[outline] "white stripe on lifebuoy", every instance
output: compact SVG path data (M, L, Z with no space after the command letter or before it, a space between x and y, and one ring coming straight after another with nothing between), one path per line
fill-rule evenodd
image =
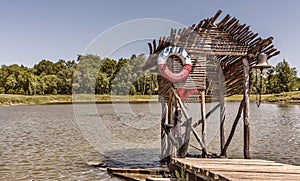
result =
M162 76L172 82L179 82L187 78L192 69L192 62L190 56L184 48L173 46L169 46L162 50L158 56L158 62L157 60L158 66L158 68ZM167 60L169 56L174 55L175 55L179 57L184 65L182 70L178 73L175 73L171 72L167 65Z
M158 64L166 64L167 62L168 57L172 55L175 55L181 58L183 65L190 64L188 65L192 65L191 59L189 55L186 50L180 47L176 47L170 46L168 47L167 47L163 50L160 53L158 57Z

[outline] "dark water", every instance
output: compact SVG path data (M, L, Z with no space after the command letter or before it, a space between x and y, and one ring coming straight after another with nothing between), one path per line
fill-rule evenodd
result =
M116 178L112 178L103 170L86 165L87 161L104 161L111 166L157 166L160 152L160 129L159 122L161 114L160 104L156 103L149 104L105 104L91 105L87 104L75 105L4 106L0 107L0 180L117 180ZM258 109L251 103L251 158L258 158L299 165L300 161L300 105L284 107L270 104L264 104ZM208 120L207 135L207 143L211 152L219 152L218 111ZM228 156L234 158L242 158L243 150L243 142L242 121L240 120L236 134L228 151ZM228 133L240 103L230 102L227 105L227 120L226 125ZM198 104L187 104L188 112L197 120L200 116ZM207 110L211 109L213 105L208 103ZM191 144L196 145L195 139ZM190 152L197 152L194 148Z

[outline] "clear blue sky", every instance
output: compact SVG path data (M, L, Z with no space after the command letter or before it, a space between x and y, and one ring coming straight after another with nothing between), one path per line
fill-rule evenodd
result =
M188 26L194 23L198 23L201 19L213 16L219 8L223 11L221 17L230 14L250 26L254 32L258 32L261 37L266 38L270 36L274 36L274 44L282 52L279 56L272 58L270 63L274 65L284 57L292 66L297 68L299 76L300 66L299 67L300 53L299 47L300 41L300 1L296 0L253 0L249 1L235 0L195 0L191 1L185 0L178 1L178 0L167 1L155 0L108 0L106 1L96 0L7 0L0 0L0 65L16 63L31 66L43 59L54 61L61 59L69 60L76 59L77 55L83 53L86 47L100 34L113 26L126 21L143 18L158 18L167 19L181 23Z

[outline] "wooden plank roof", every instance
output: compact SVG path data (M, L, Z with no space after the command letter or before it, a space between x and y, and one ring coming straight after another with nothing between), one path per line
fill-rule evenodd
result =
M243 67L242 60L246 55L249 59L250 67L253 67L257 62L256 58L259 53L267 53L268 59L279 54L281 52L276 49L272 43L274 37L269 37L265 39L258 36L258 33L255 33L250 30L250 26L239 22L237 18L227 15L222 19L220 21L216 22L222 11L220 10L212 17L203 19L198 24L194 24L191 26L177 31L173 29L168 37L160 37L158 43L154 39L153 42L148 44L150 51L150 57L144 66L145 69L149 68L156 65L157 54L166 47L173 45L188 47L190 54L196 53L200 53L212 56L219 62L224 74L227 92L227 95L231 95L236 93L240 93L243 87L242 85L243 81ZM194 42L187 43L192 40Z

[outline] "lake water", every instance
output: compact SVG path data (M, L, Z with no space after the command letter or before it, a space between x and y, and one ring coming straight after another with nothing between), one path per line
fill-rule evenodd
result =
M126 166L139 167L158 166L160 150L160 127L161 107L159 103L147 103L143 104L100 104L50 105L0 106L0 180L118 180L107 175L106 171L86 165L87 161L104 161L110 166ZM284 106L269 104L262 104L258 109L255 104L251 104L251 157L276 161L286 163L300 165L300 105ZM218 110L208 119L207 140L209 152L219 152L219 130ZM242 120L240 120L236 133L228 150L228 156L232 158L243 158L243 127ZM238 109L239 102L227 102L226 123L227 136ZM187 109L195 122L200 117L199 104L188 104ZM207 104L208 112L215 104ZM197 147L196 141L192 138L191 143ZM194 148L190 152L197 152Z

